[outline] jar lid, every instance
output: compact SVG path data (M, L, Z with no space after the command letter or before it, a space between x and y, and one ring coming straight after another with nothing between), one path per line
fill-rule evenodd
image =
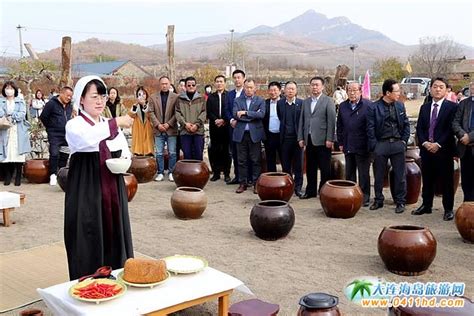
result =
M322 309L331 308L337 305L338 303L338 297L334 296L324 293L311 293L304 296L300 299L299 305L309 308Z

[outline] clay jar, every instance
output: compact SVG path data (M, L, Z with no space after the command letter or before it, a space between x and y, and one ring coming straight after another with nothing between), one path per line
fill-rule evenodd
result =
M337 306L338 302L338 297L323 293L310 293L299 300L300 307L298 311L297 316L340 316L341 314Z
M24 175L30 183L34 183L38 184L43 183L49 183L49 159L35 159L27 160L24 165Z
M137 191L138 187L138 182L134 174L130 173L126 173L124 174L123 175L124 181L127 191L128 202L132 201Z
M407 185L406 204L413 204L417 203L420 194L422 181L421 176L421 170L415 162L414 158L406 158L406 181ZM393 169L390 172L390 189L393 197L394 195L393 191L394 183L394 174Z
M455 223L458 230L463 239L467 242L474 243L474 202L464 202L458 209L455 216Z
M421 164L420 149L416 146L408 146L406 152L406 158L409 158L414 159L415 163L421 168Z
M129 170L127 171L134 174L139 184L140 183L144 183L152 181L157 171L157 166L155 158L151 156L135 156L131 158L132 162Z
M330 179L336 180L334 179L341 179L341 180L345 179L345 157L343 152L339 151L333 151L331 155L331 160Z
M43 316L44 314L42 310L36 309L28 309L20 312L20 316Z
M195 160L185 159L177 162L174 169L173 174L174 180L177 187L187 186L188 187L195 187L203 189L207 183L209 179L209 169L206 163L199 160Z
M363 194L359 186L354 182L346 180L328 180L323 186L320 191L320 201L326 216L334 218L353 218L362 205Z
M257 181L256 186L258 194L261 200L282 200L288 202L291 198L293 194L294 190L294 183L293 179L289 174L281 172L269 172L261 174Z
M173 193L171 197L171 206L176 217L183 219L196 219L200 217L205 210L207 206L207 197L204 192L201 188L191 187L178 187Z
M295 214L293 209L286 201L270 200L262 201L255 204L250 213L250 223L257 237L266 240L276 240L286 236L291 230L295 222Z
M393 273L406 276L412 276L424 274L434 259L436 255L437 242L430 230L424 227L408 225L402 225L398 226L393 226L385 227L380 234L378 240L378 251L381 258L388 270Z
M69 167L67 166L59 169L57 175L57 180L58 184L63 191L66 192L67 190L67 180L69 169Z

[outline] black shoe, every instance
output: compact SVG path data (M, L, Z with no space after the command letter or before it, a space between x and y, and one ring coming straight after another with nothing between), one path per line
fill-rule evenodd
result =
M220 179L220 174L215 173L211 178L210 181L213 182L214 182Z
M369 203L370 205L369 201L367 201L363 203L363 207L369 207Z
M224 181L227 183L231 181L231 179L229 175L225 175L224 177Z
M404 212L405 210L405 204L397 204L396 208L395 209L395 213L399 214Z
M451 210L447 211L445 211L443 218L444 221L448 221L453 220L454 216L454 212Z
M416 215L431 214L432 212L432 208L430 207L424 206L426 205L421 205L421 206L411 212L412 215Z
M295 193L296 196L300 198L305 194L301 191L299 190L296 190Z
M235 192L239 194L242 193L247 190L247 186L244 184L240 184L238 189Z
M234 178L226 183L229 185L239 184L239 181L237 177Z
M383 203L380 203L374 202L370 207L369 209L372 210L376 210L380 208L383 208Z
M316 195L310 194L304 193L306 194L303 194L298 198L303 199L308 199L316 197Z

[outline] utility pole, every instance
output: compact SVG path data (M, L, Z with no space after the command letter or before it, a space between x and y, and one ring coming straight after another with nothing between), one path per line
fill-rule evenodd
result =
M171 83L175 83L175 70L174 49L174 30L175 26L173 25L168 25L167 34L166 33L167 43L168 64L168 69L169 73L168 73L170 80Z
M356 72L355 61L355 49L359 46L356 44L352 44L351 46L350 44L350 49L353 53L353 80L355 81Z
M231 54L231 64L234 64L234 59L233 44L233 39L234 29L232 29L230 30L231 34L231 42L230 40L231 48L230 46Z
M20 24L16 27L19 33L20 50L20 58L23 58L23 48L22 33L21 34L22 29L26 28L25 27L20 25Z

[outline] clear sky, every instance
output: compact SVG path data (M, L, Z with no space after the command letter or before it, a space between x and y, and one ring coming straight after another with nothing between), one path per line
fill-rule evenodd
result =
M26 27L22 32L24 43L30 43L39 52L60 46L62 36L71 36L74 43L93 37L110 40L147 45L164 43L167 25L175 24L175 41L179 41L204 36L226 33L232 28L237 32L244 32L259 25L276 26L312 9L329 17L344 16L365 28L379 31L397 42L408 45L417 44L420 37L431 36L450 36L457 42L474 47L474 1L470 0L288 0L220 0L195 1L183 0L164 1L124 0L60 0L41 1L25 0L0 0L0 56L19 56L19 41L16 26L20 24Z

